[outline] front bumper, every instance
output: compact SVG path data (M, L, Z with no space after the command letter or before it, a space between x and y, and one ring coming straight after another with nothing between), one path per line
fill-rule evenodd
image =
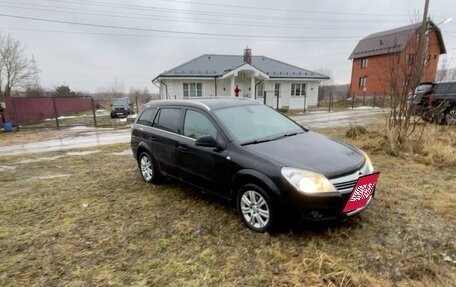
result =
M305 194L294 191L290 193L292 206L299 217L305 220L317 221L326 220L332 220L343 219L358 214L371 204L375 195L375 188L366 205L358 209L345 213L343 212L344 208L347 203L359 177L365 175L372 173L367 164L367 162L363 167L347 175L329 180L337 188L336 192L317 194Z
M342 212L349 198L351 193L343 194L334 194L326 196L320 196L316 197L306 196L300 199L293 204L293 209L301 219L313 221L318 221L333 220L344 219L348 217L353 216L361 212L371 204L375 195L375 189L365 206L346 213Z

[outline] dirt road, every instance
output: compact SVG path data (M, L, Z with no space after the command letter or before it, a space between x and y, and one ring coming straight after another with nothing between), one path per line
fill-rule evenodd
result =
M65 130L67 136L54 139L18 144L7 145L0 148L0 155L11 155L29 153L35 153L62 150L82 148L111 144L129 142L130 138L130 129L100 129L84 127L73 128L74 134ZM352 125L361 125L373 123L381 121L384 111L380 109L375 109L368 108L364 109L357 109L330 113L317 111L302 115L292 116L295 121L307 128L314 129L330 127L340 127Z

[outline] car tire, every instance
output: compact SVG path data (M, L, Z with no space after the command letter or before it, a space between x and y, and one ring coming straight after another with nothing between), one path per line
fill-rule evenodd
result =
M447 125L456 125L456 107L455 107L447 113L444 118Z
M115 118L115 116L112 112L110 115L111 119Z
M256 232L260 232L271 231L275 218L275 212L271 198L265 190L259 186L254 184L245 184L239 191L237 197L237 206L242 222L250 229Z
M157 169L154 161L150 155L146 152L143 152L139 155L138 160L138 164L141 176L144 181L148 183L158 183L161 179L161 175Z

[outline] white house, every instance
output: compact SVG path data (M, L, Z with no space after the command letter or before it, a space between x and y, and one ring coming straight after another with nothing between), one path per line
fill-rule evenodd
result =
M329 77L263 56L252 56L251 49L244 49L244 55L223 55L205 54L161 74L151 81L160 88L160 99L179 99L206 96L236 96L245 97L254 98L276 108L278 103L279 108L290 109L303 109L317 104L319 81L329 79Z

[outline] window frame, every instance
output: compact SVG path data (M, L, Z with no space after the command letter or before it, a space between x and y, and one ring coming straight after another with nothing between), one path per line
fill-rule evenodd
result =
M175 134L180 135L182 130L182 107L174 106L162 106L164 107L159 107L155 115L152 127L162 131ZM178 123L177 121L176 131L173 131L169 129L158 124L157 122L160 118L163 109L174 109L179 110Z
M306 97L307 95L307 83L301 82L297 82L295 83L291 83L290 89L290 93L291 97ZM296 93L296 85L299 85L299 95L295 95Z
M206 118L212 125L215 128L216 132L216 136L215 138L218 142L221 137L221 133L220 130L217 125L211 117L206 113L200 110L191 108L185 108L185 109L182 116L182 131L181 136L196 141L197 139L198 138L193 138L189 136L185 135L185 125L187 113L190 111L196 113L198 113Z
M137 119L136 124L138 124L149 127L152 127L154 123L155 119L156 116L158 112L158 108L156 107L150 107L152 108L148 108L144 109L138 117L138 121ZM150 125L148 125L144 123L140 122L141 121L141 117L148 111L152 111L152 116L151 120Z
M368 58L364 57L366 58L361 58L361 63L360 65L361 69L366 69L368 66Z
M361 76L363 77L359 77L359 84L358 82L359 88L366 88L367 78L367 76Z
M201 82L183 82L182 84L183 98L198 98L203 96L203 83ZM194 96L192 96L192 93L194 93Z

